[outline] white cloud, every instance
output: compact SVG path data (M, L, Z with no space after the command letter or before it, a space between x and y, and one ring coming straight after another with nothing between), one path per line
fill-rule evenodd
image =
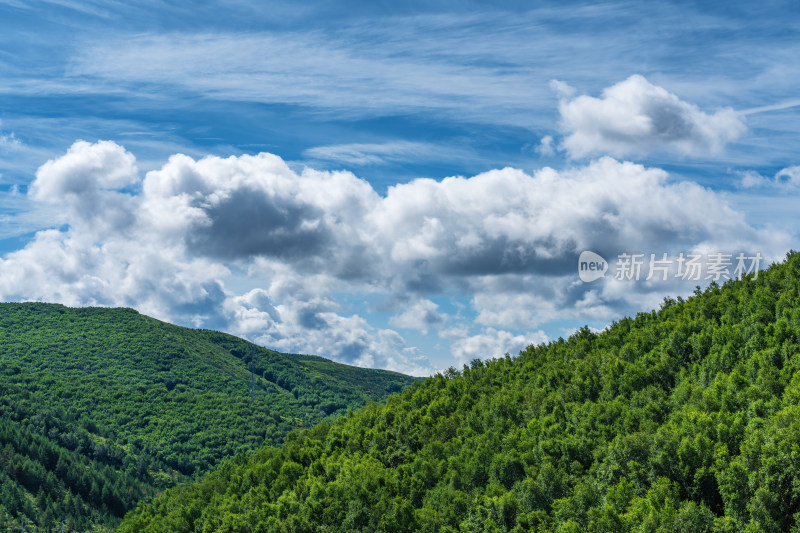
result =
M71 239L80 239L89 236L96 241L115 234L122 234L135 227L135 197L121 191L124 187L138 183L138 173L134 156L113 142L103 141L93 144L83 141L76 141L64 156L47 162L39 168L29 190L29 195L33 200L48 204L56 208L62 218L59 222L69 224L76 228Z
M410 266L395 273L408 276L406 286L435 281L442 276L475 279L482 275L518 274L557 275L573 271L575 255L585 249L596 249L602 252L669 247L708 240L719 243L761 239L759 232L753 229L714 192L691 182L671 182L666 172L605 157L588 165L560 172L547 168L530 175L515 169L494 170L470 178L456 177L438 181L422 179L391 187L378 208L369 213L368 226L373 228L395 264Z
M82 141L77 141L70 148L66 154L41 166L31 187L31 194L34 199L50 202L57 202L66 197L70 198L94 194L96 190L118 189L137 181L137 172L134 156L111 141L102 141L92 144Z
M688 156L702 156L719 154L727 144L739 138L746 130L742 116L729 108L721 109L712 114L707 114L664 89L648 82L643 76L634 75L625 80L605 89L601 99L585 95L572 97L561 89L559 108L562 126L567 134L562 144L572 157L578 158L593 154L610 154L616 156L645 155L653 152L668 151Z
M752 170L748 170L737 172L739 179L738 185L742 188L748 189L765 188L775 188L779 190L785 190L800 187L800 165L786 167L778 171L772 179Z
M800 165L783 168L775 174L775 182L782 183L797 187L800 186Z
M381 165L393 162L413 160L428 160L441 155L441 150L435 146L422 143L403 141L398 142L378 143L359 143L331 145L315 147L304 151L304 156L308 158L338 162L343 164L360 166L367 165Z
M559 98L563 100L572 98L576 92L575 89L565 82L555 79L550 81L549 85L551 89L557 94Z
M735 173L739 176L738 186L745 189L762 187L770 184L770 180L756 171L748 170Z
M468 337L470 328L468 324L462 324L453 327L441 329L438 333L439 337L443 339L452 338L459 338Z
M320 354L351 363L421 373L435 366L394 330L377 327L339 295L372 295L394 302L413 302L406 308L395 307L390 326L427 332L438 330L440 339L460 335L453 343L452 354L461 359L516 351L526 342L536 341L541 325L566 317L581 321L609 318L664 292L663 286L643 285L633 290L609 283L589 286L577 281L576 259L580 251L591 248L607 258L624 251L670 252L704 248L758 250L773 259L792 245L787 235L753 229L718 194L692 183L671 181L666 172L607 158L560 172L546 167L532 174L510 168L438 181L421 179L390 187L384 197L350 172L292 171L281 158L270 154L197 160L178 154L139 181L134 156L113 142L76 143L61 157L42 165L29 194L34 201L63 212L67 229L42 231L23 248L0 259L0 297L5 300L44 300L76 305L126 305L166 320L231 331L279 350ZM452 323L433 298L459 298L471 304Z
M17 138L13 132L9 134L4 134L0 135L0 148L7 149L15 149L22 146L22 142Z
M425 336L432 329L438 329L443 327L447 320L447 316L438 311L438 305L430 300L424 299L416 302L403 312L390 318L390 325L403 329L411 329L421 331Z
M253 301L253 291L244 297L230 298L226 303L234 318L229 328L235 333L242 335L270 348L292 353L320 354L334 357L340 361L359 366L376 367L418 375L429 375L433 370L427 358L413 357L400 334L392 330L372 327L364 318L357 315L346 316L338 313L339 307L334 301L324 298L308 299L290 299L272 309L265 292L258 290L257 301Z
M383 46L365 46L365 30L374 33L374 28L352 27L327 35L315 31L297 32L291 34L267 33L143 34L125 37L121 42L88 43L71 62L68 71L70 79L96 79L100 85L107 81L118 89L129 84L166 84L176 90L185 90L222 99L286 103L333 110L350 115L383 115L388 107L395 113L424 110L451 115L468 109L471 116L486 119L499 112L502 122L524 123L508 109L524 110L530 93L529 87L534 78L528 69L499 67L486 62L467 69L462 66L463 57L455 57L437 45L434 50L416 49L408 42L399 46L395 38L402 29L411 34L422 33L420 19L397 20L406 28L395 27L393 36L377 36ZM484 50L462 48L464 55L481 54ZM442 22L459 26L466 20L455 19Z
M656 4L637 10L621 10L617 4L546 6L528 9L444 12L394 13L387 24L380 10L371 14L338 12L334 18L321 6L283 8L282 15L247 12L245 26L241 22L242 11L226 6L224 18L214 20L215 31L198 32L198 24L179 24L164 34L138 15L185 20L186 9L159 3L143 10L118 3L112 11L119 20L137 21L111 36L107 32L85 31L98 22L80 20L60 11L59 27L72 28L70 47L61 46L62 39L29 42L31 31L18 30L18 53L43 58L42 50L49 50L49 62L19 60L0 81L0 93L15 95L110 95L112 107L121 98L141 112L156 104L171 110L187 97L209 99L230 109L242 100L303 106L303 113L324 113L347 118L410 114L426 121L433 117L478 124L515 125L533 132L552 128L551 97L546 81L568 72L572 83L589 91L621 80L620 73L641 72L648 76L659 75L659 83L709 113L721 104L746 107L754 133L737 146L736 159L774 163L794 150L792 113L765 113L795 106L798 44L788 37L756 38L764 24L684 5ZM593 31L614 20L615 31ZM769 138L769 150L760 149L765 136ZM686 20L694 30L687 39ZM160 131L153 138L164 138L168 133ZM702 42L703 54L695 53ZM771 22L774 14L763 15Z
M539 154L546 156L552 156L555 152L553 145L553 137L549 135L545 135L540 141L539 145L537 145L536 150Z
M24 144L18 139L13 131L9 133L3 133L3 130L2 126L3 122L4 121L0 120L0 149L6 150L19 148Z
M338 21L333 25L287 27L281 31L246 32L236 31L125 34L116 39L84 40L76 46L64 79L39 79L13 88L37 93L75 91L151 93L160 97L189 93L221 100L288 103L351 117L409 114L444 116L465 121L530 127L533 121L551 120L531 110L531 99L547 100L548 88L540 82L566 71L583 77L606 76L629 68L623 45L614 35L581 39L567 32L549 7L541 11L477 13L463 12L391 17L391 24L377 23L373 18L358 16ZM572 6L569 10L569 23L581 20L589 26L613 8ZM596 58L590 70L585 67L586 57Z
M464 364L474 359L485 359L497 357L501 357L505 354L516 355L528 345L547 342L547 335L542 331L533 332L526 335L515 335L508 331L486 328L479 334L457 340L451 346L451 353L460 363Z

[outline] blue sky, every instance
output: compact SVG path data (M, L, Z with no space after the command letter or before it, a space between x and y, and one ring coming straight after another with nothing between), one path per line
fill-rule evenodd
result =
M737 254L764 256L762 267L797 248L800 186L800 93L800 8L796 2L732 2L494 3L492 7L470 2L371 3L190 2L0 1L0 297L4 300L41 300L76 305L123 305L180 324L226 330L282 351L314 353L345 362L421 374L554 339L586 324L599 329L621 316L658 306L665 296L687 295L710 278L684 279L677 270L679 255L727 253L732 271ZM619 254L643 253L645 276L651 254L671 260L668 279L617 280ZM578 277L578 255L593 249L610 263L606 277L585 284Z

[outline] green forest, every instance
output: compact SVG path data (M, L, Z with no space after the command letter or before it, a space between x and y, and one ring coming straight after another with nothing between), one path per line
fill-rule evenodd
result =
M291 432L282 447L267 447L250 456L239 456L197 482L172 489L142 504L125 518L119 532L519 532L526 531L769 532L800 530L800 254L790 253L785 262L741 280L712 285L687 299L665 299L659 310L619 320L598 335L585 327L567 339L530 347L520 354L451 370L414 384L382 405L373 403L342 418Z
M123 515L144 498L152 498L169 488L189 482L214 468L224 460L254 452L266 445L280 445L290 431L339 417L352 408L383 399L390 393L402 390L416 379L396 373L352 367L313 356L288 355L268 350L223 333L182 328L152 319L129 309L71 308L50 304L0 304L0 530L47 531L86 531L117 526Z

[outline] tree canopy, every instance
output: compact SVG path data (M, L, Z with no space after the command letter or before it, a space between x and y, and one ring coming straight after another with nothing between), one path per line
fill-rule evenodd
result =
M142 315L130 309L68 308L60 305L29 303L25 304L0 304L0 529L26 524L46 530L64 521L69 531L90 529L95 521L111 527L137 502L207 472L227 458L255 451L266 444L279 445L289 431L333 418L406 387L414 378L391 372L354 368L317 357L277 353L219 332L181 328Z
M731 531L772 532L800 530L800 255L791 252L784 263L741 280L711 285L688 299L665 299L660 309L617 321L599 335L584 327L569 338L525 349L519 356L480 361L439 374L390 397L385 405L371 404L338 420L291 432L282 447L266 447L253 455L228 462L198 482L174 488L143 504L125 518L119 532L356 532L687 531Z

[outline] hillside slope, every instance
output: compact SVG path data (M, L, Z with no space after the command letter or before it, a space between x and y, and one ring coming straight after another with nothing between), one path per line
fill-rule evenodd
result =
M415 379L397 373L356 368L315 357L287 355L268 350L226 334L178 327L149 318L129 309L69 308L58 305L30 303L0 305L0 527L18 527L22 520L46 528L66 519L68 527L84 530L97 518L101 524L112 525L141 499L211 469L224 459L271 444L279 444L290 429L311 425L404 388Z
M291 434L282 448L266 448L251 457L226 464L196 484L173 489L129 514L118 531L290 532L333 531L359 532L610 531L787 531L800 525L800 254L791 253L786 261L751 279L712 286L685 301L667 299L660 310L621 320L599 335L584 328L568 339L526 349L519 357L472 364L416 384L382 406L371 405L343 419Z

